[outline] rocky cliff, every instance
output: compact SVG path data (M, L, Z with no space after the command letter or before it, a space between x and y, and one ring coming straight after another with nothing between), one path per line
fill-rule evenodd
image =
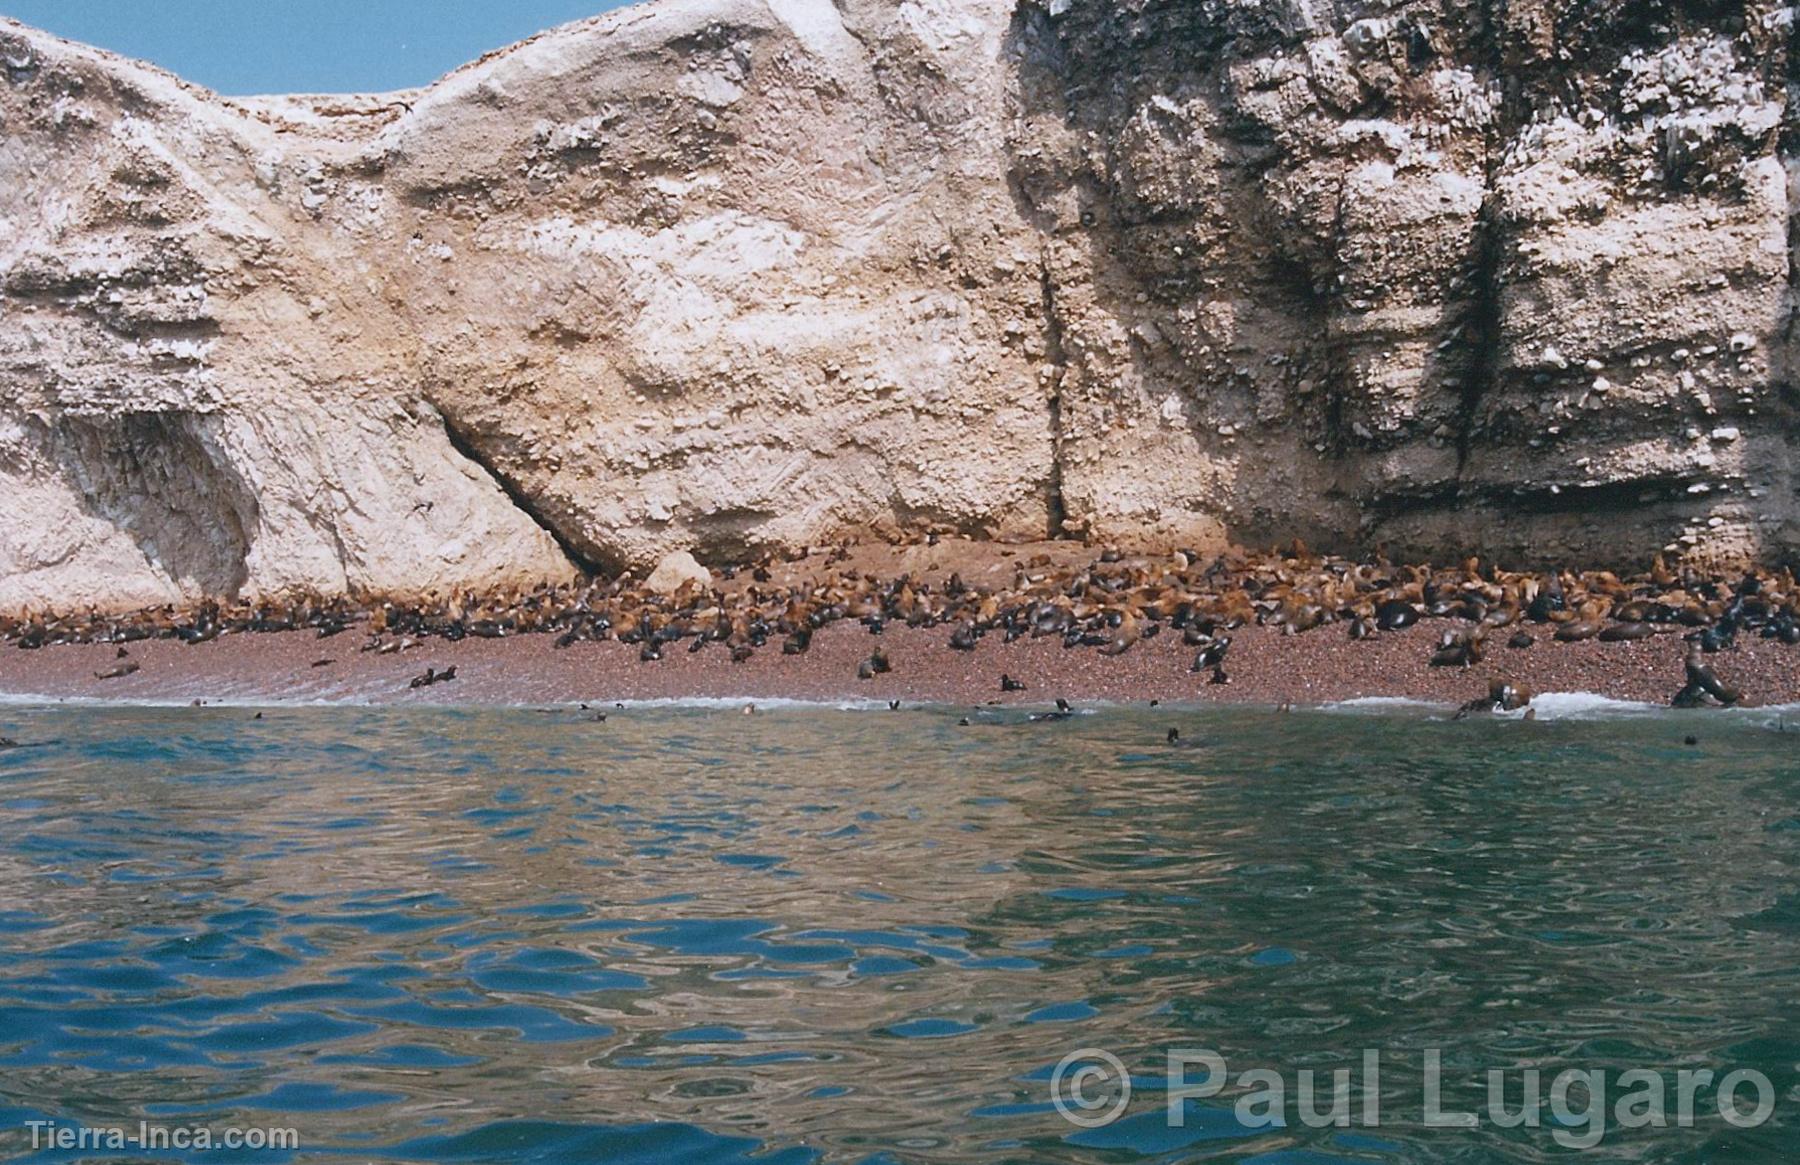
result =
M1301 536L1325 546L1626 564L1669 546L1694 555L1776 558L1800 552L1794 329L1800 151L1791 8L1768 3L1547 0L659 0L540 35L413 92L367 97L222 98L146 66L0 21L0 606L147 603L211 593L390 591L497 584L652 562L673 548L720 560L832 539L954 530L981 536L1188 544Z

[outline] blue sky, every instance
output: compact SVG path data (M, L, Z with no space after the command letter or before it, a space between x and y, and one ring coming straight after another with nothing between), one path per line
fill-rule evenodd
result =
M538 31L624 5L624 0L0 0L0 13L65 37L152 62L225 94L374 91L420 86L467 61Z

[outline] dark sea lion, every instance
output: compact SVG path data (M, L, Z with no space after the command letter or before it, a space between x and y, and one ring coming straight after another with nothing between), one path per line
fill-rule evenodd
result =
M1472 628L1459 630L1448 630L1443 633L1438 647L1429 658L1429 665L1435 667L1467 667L1479 662L1483 658L1482 643L1484 628L1478 625Z
M1232 641L1231 636L1223 636L1202 647L1189 671L1196 673L1211 669L1216 671L1220 669L1229 651Z
M1506 647L1513 649L1527 649L1535 645L1536 640L1527 630L1519 629L1507 641Z
M1419 609L1411 603L1398 599L1390 599L1380 603L1376 609L1376 625L1380 630L1389 631L1400 630L1415 624L1421 616Z
M1026 690L1026 685L1022 682L1012 678L1009 674L1003 673L1000 679L1000 691L1005 692L1016 692Z
M127 659L106 670L93 672L95 678L103 680L128 676L140 670L140 665L134 660Z
M1632 642L1654 637L1657 632L1652 624L1641 622L1622 622L1606 626L1597 636L1601 642Z
M1059 697L1055 700L1056 711L1033 714L1028 719L1033 722L1049 722L1067 720L1073 715L1073 708L1065 698Z
M1684 663L1686 682L1671 700L1672 707L1691 708L1705 706L1709 699L1726 706L1742 702L1742 692L1721 682L1713 669L1704 659L1704 650L1701 644L1697 641L1690 644L1689 651Z
M1178 728L1172 727L1167 730L1165 741L1167 746L1175 748L1198 748L1205 747L1205 741L1186 740L1182 739Z
M457 678L457 667L453 665L440 672L430 667L420 675L413 678L409 683L409 688L418 689L453 680Z

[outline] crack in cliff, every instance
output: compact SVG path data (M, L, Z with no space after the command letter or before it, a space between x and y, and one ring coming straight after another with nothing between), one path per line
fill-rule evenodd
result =
M1064 524L1068 516L1064 488L1063 462L1062 389L1067 366L1062 327L1057 310L1055 286L1047 251L1040 255L1040 281L1041 309L1044 315L1045 360L1053 369L1047 402L1048 421L1051 439L1051 461L1048 478L1046 502L1048 535L1052 540L1068 536Z
M503 471L487 457L469 435L452 420L449 414L434 404L442 423L446 438L456 452L483 471L503 493L514 507L545 531L572 565L588 576L601 576L608 573L607 566L616 564L605 563L581 550L548 519L514 479Z
M1499 159L1508 126L1520 121L1519 94L1507 93L1482 134L1483 199L1475 220L1474 258L1470 275L1471 301L1467 316L1474 348L1461 381L1453 428L1457 455L1452 505L1465 489L1464 477L1473 448L1481 405L1498 383L1501 353L1502 310L1500 268L1503 259L1498 186ZM1485 52L1492 77L1504 76L1504 49L1496 4L1505 0L1483 0L1480 6L1481 22L1475 38L1478 52Z

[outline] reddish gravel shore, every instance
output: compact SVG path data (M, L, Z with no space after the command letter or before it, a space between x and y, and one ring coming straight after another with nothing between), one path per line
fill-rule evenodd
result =
M324 640L309 632L228 635L193 647L171 640L140 641L129 649L140 670L118 679L95 678L118 662L112 645L57 645L38 649L0 648L0 694L51 698L94 697L126 701L246 700L423 703L538 704L703 697L1042 705L1059 696L1081 700L1322 704L1360 697L1406 697L1453 705L1483 694L1491 677L1543 691L1586 691L1629 700L1666 704L1682 683L1684 644L1676 630L1639 643L1554 643L1549 626L1532 629L1540 642L1524 651L1491 645L1485 661L1468 669L1428 667L1427 661L1448 621L1430 620L1403 631L1352 642L1340 625L1287 637L1259 626L1234 630L1226 686L1189 672L1195 651L1167 632L1113 658L1085 648L1064 649L1054 637L1005 643L992 634L971 653L949 648L950 629L891 627L878 639L853 622L820 630L806 655L783 657L774 643L739 665L716 643L692 654L676 643L662 661L642 663L628 644L583 642L558 650L549 634L448 642L434 638L404 653L384 655L359 650L366 637L354 629ZM1800 702L1800 648L1742 635L1736 648L1708 657L1722 679L1744 691L1747 705ZM877 644L886 649L894 671L865 681L857 679L857 665ZM417 691L407 687L413 675L455 665L456 680ZM1003 671L1029 685L1024 692L1000 692Z

